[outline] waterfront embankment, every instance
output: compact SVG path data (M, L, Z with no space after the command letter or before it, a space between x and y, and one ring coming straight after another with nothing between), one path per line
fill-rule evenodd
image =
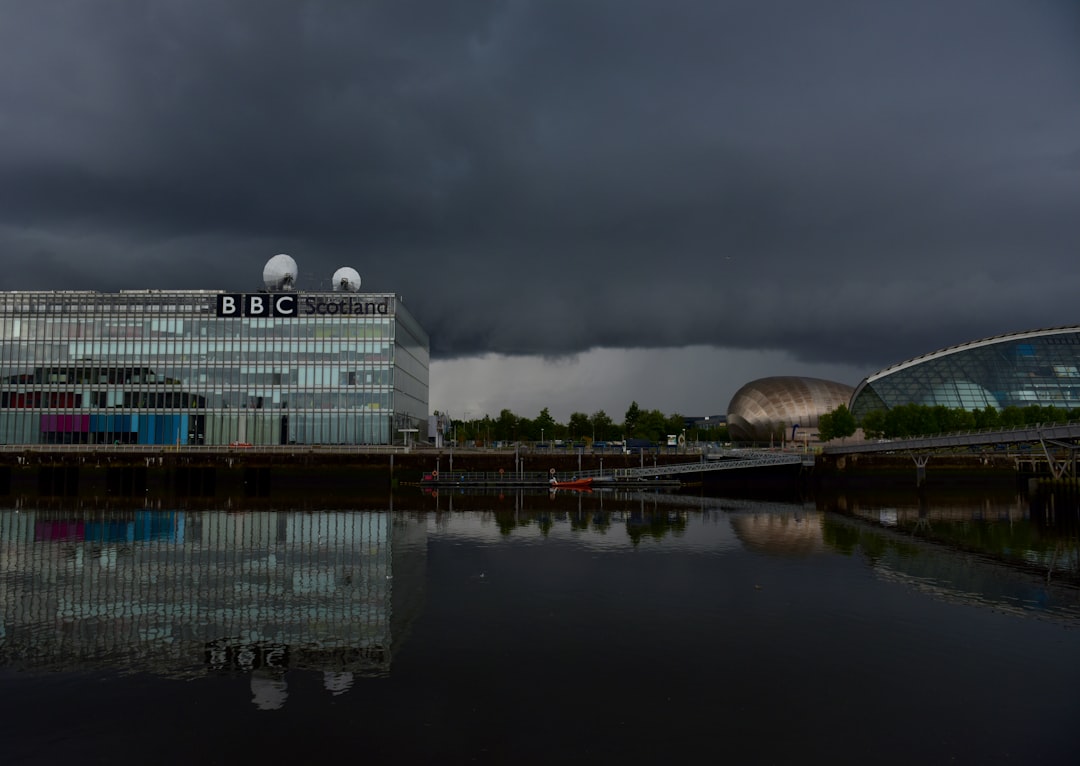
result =
M423 483L424 476L438 470L442 482L457 475L484 473L499 477L493 484L511 486L517 476L541 477L553 470L562 475L697 462L701 454L675 452L644 456L611 452L558 452L497 450L403 449L380 447L248 447L196 448L119 446L99 447L7 447L0 450L0 501L12 505L20 498L76 498L89 502L141 501L150 498L159 506L197 501L206 505L246 499L297 501L315 491L324 496L345 497ZM764 492L782 495L817 490L899 487L915 488L919 474L912 456L904 454L844 455L818 455L813 466L777 466L682 474L679 478L685 488L710 494ZM1040 475L1007 455L947 454L930 456L921 474L924 486L1026 486L1028 479Z

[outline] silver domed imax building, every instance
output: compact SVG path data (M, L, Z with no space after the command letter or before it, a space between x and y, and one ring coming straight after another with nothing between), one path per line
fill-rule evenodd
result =
M783 438L797 425L809 435L816 432L820 415L833 411L841 405L847 405L854 389L846 384L814 378L791 376L779 376L759 379L746 384L735 393L728 407L727 422L731 440L739 442L760 442Z
M851 396L851 410L858 421L874 410L885 410L910 403L970 410L1035 405L1072 409L1080 407L1080 326L1071 326L1006 334L945 348L886 368L862 381Z

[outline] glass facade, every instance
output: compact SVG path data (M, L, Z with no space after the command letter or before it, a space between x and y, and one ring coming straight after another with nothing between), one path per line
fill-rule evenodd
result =
M429 338L395 294L309 292L231 296L219 291L151 291L95 292L0 292L0 444L168 444L172 445L401 444L403 428L427 429ZM277 298L287 312L255 311ZM230 300L243 307L232 314L222 309Z
M200 677L208 671L249 673L307 669L384 676L423 599L426 570L426 529L424 524L385 512L262 512L255 514L139 510L132 512L61 512L23 508L20 513L0 512L0 665L29 669L90 669L111 666L175 677Z
M1041 405L1069 409L1080 407L1080 326L1009 334L948 348L887 368L864 380L854 391L850 407L857 420L872 411L913 403L932 406L941 405L955 409L982 409L988 406L998 409L1013 406Z

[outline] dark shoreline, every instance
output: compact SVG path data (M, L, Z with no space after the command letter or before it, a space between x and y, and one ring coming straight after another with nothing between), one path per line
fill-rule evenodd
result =
M515 488L514 476L520 471L540 481L552 469L562 474L693 462L694 455L668 454L641 456L616 453L561 454L557 453L422 449L414 451L306 449L188 451L157 448L145 450L105 448L101 450L44 449L0 451L0 503L75 501L97 506L151 504L161 507L180 505L223 505L304 504L314 496L344 500L365 496L380 496L425 484L424 477L438 467L443 483L437 490L446 493L445 478L462 473L485 473L497 478L486 489L507 493ZM729 495L768 495L791 498L812 494L857 491L910 493L920 490L915 463L908 455L818 455L813 466L789 465L683 474L680 494ZM1024 491L1034 474L1022 472L1008 455L933 455L925 469L922 492Z

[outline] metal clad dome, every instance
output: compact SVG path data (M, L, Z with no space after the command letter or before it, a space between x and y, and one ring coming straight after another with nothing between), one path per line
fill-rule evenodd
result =
M278 254L271 258L264 267L263 274L264 285L268 291L292 290L295 286L298 273L297 265L293 258L286 254Z
M357 292L360 290L361 282L360 276L356 270L350 267L343 267L334 272L332 279L333 291L350 292Z
M854 389L845 384L814 378L791 376L779 376L759 379L746 384L735 393L728 407L727 422L731 438L735 441L768 441L773 438L782 438L796 423L802 428L817 428L819 415L835 410L840 404L847 405Z
M770 513L741 513L731 518L731 526L736 536L750 549L762 552L790 556L808 556L827 552L829 549L824 540L821 521L824 514L813 512L804 512L798 520L785 515Z

